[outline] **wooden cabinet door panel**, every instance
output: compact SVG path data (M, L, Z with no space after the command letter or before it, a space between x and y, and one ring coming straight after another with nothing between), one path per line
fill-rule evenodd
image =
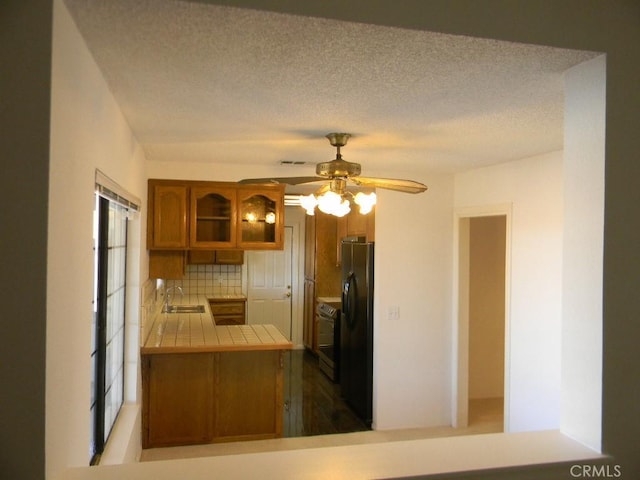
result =
M153 190L153 209L152 236L151 247L160 249L165 248L187 248L187 195L188 187L180 185L149 185Z
M304 274L306 278L315 279L316 272L315 269L316 261L315 263L316 251L316 216L305 215L305 253Z
M149 278L176 279L182 279L185 273L185 264L184 251L178 250L151 250L149 253Z
M315 300L316 296L315 287L315 281L307 279L304 283L304 297L303 320L303 342L305 347L313 351L317 351L316 347L317 343L315 339L315 330L314 326L315 322Z
M243 315L245 312L245 302L224 302L220 303L216 302L210 302L211 311L213 315Z
M214 396L214 366L212 353L160 354L147 356L148 365L144 369L147 378L145 395L147 412L143 412L144 447L204 443L211 441L213 435L214 413L212 408Z
M216 378L217 378L215 423L214 432L216 439L237 440L245 438L270 438L282 435L283 400L281 351L254 351L252 352L225 352L216 354Z
M214 322L217 326L228 325L243 325L246 323L245 316L245 301L221 301L211 300L209 303Z
M226 265L242 265L244 262L244 250L238 250L232 249L230 250L219 250L215 252L215 264Z

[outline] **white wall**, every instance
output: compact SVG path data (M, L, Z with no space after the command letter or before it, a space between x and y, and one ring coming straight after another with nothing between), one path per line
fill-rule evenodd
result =
M451 297L453 176L448 175L418 178L414 174L410 177L427 184L429 188L424 194L414 195L379 190L376 211L374 334L374 426L378 429L450 425L451 339ZM393 307L398 307L399 319L390 318L389 311Z
M61 0L56 0L54 4L50 173L49 188L47 287L46 443L47 478L64 467L87 465L89 461L91 346L92 322L94 177L96 167L140 199L146 199L144 156ZM127 366L133 370L133 375L128 377L127 401L137 401L137 316L140 279L146 277L146 254L141 248L146 212L144 208L139 219L130 223L130 247L127 299L129 303Z
M505 399L505 414L509 417L509 431L525 431L559 427L560 409L560 346L563 209L563 180L562 151L458 174L455 179L455 209L512 203L511 238L511 268L509 310L510 323L507 329L507 350L510 357L505 381L510 385L510 397Z
M601 449L602 375L602 320L604 200L604 176L606 65L605 55L570 69L565 75L565 217L563 275L562 388L562 427L563 431L593 448ZM628 205L635 209L638 205Z

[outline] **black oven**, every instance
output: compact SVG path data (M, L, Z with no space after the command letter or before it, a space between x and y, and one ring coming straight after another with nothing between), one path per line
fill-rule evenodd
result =
M318 348L319 366L322 372L326 374L333 382L338 382L339 362L340 320L340 310L341 304L340 300L332 297L328 298L319 297L316 309L316 318L318 326Z

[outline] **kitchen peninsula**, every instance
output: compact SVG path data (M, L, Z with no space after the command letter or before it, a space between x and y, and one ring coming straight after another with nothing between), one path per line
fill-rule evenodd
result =
M216 325L207 297L201 296L185 296L181 303L201 306L202 312L192 313L189 307L185 313L157 313L148 338L141 348L143 393L142 438L144 448L280 437L282 433L283 405L283 352L292 348L292 344L274 325Z

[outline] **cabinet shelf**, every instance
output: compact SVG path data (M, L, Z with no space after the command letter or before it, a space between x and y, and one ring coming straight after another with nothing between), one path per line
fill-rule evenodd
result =
M195 221L231 221L231 217L229 216L198 216Z

